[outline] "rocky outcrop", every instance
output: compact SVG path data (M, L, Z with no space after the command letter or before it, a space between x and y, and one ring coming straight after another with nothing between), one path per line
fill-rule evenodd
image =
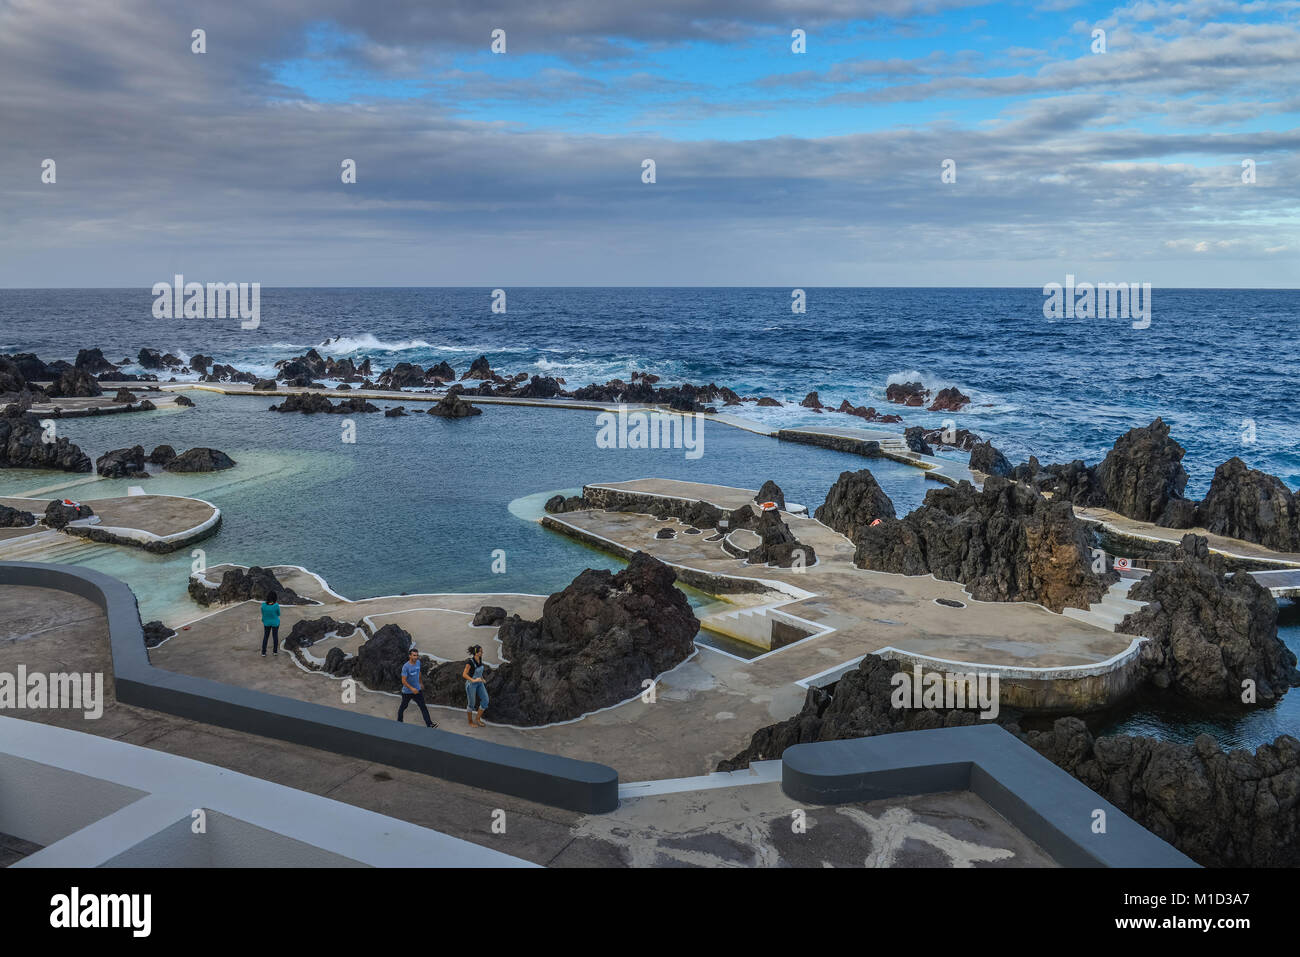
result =
M1092 542L1088 529L1076 518L1068 502L1047 500L1030 487L991 475L980 492L968 483L929 490L922 506L900 519L882 518L880 525L859 527L854 560L860 567L908 575L932 573L937 579L962 582L973 597L981 601L1034 601L1059 613L1064 607L1086 608L1099 600L1117 577L1113 571L1100 575L1092 571Z
M165 466L176 458L177 454L174 448L169 445L164 444L155 447L150 453L147 460L151 464Z
M383 416L392 418L409 416L404 406L386 408Z
M472 621L472 626L499 626L507 616L505 609L498 606L485 606L479 608Z
M845 398L836 411L875 422L884 423L898 423L902 421L901 415L893 414L881 414L873 407L866 407L854 406Z
M879 519L894 519L896 515L895 507L869 470L863 469L855 472L847 471L842 472L828 493L825 502L814 511L814 518L844 535L852 541L857 542L860 529Z
M1185 534L1171 561L1155 562L1155 569L1130 589L1129 598L1150 604L1127 617L1116 630L1149 638L1141 648L1141 665L1155 686L1199 701L1242 705L1247 680L1253 684L1257 702L1272 703L1300 680L1295 657L1277 635L1277 606L1269 591L1244 572L1227 576L1223 558L1209 552L1206 538Z
M310 646L332 633L345 638L355 633L357 626L350 622L336 620L329 615L314 619L304 619L296 621L284 641L285 649L291 651Z
M553 377L542 377L534 375L527 384L511 393L514 398L532 398L549 399L561 395L563 390L559 382Z
M176 635L175 631L166 625L160 620L154 620L142 625L145 648L154 648Z
M170 353L163 354L154 349L142 348L137 355L137 363L145 369L154 371L177 370L181 369L184 364L178 357Z
M48 503L43 518L44 524L48 527L54 529L64 529L70 522L82 520L92 517L95 513L89 505L77 503L62 499L56 499Z
M445 382L454 381L456 377L455 369L445 360L427 370L425 375L427 380L437 379Z
M408 661L408 655L412 642L411 635L399 626L391 623L379 629L359 647L356 655L348 660L348 673L367 688L376 691L397 692L402 690L401 669Z
M959 429L937 428L925 430L922 434L923 441L931 445L968 452L981 442L980 436L966 429Z
M952 412L959 411L971 402L970 397L962 393L955 387L940 389L927 411L936 412Z
M37 522L36 516L32 513L0 504L0 528L31 527Z
M278 387L277 381L273 379L259 378L253 385L253 391L275 391Z
M886 389L886 399L892 403L915 407L923 406L930 393L920 382L890 383Z
M137 400L137 396L128 389L124 388L119 388L114 396L113 401L116 403L123 403L130 404Z
M1186 451L1169 436L1169 426L1158 417L1148 426L1131 430L1119 439L1096 470L1096 477L1108 508L1134 519L1143 521L1158 522L1171 502L1182 499L1188 476L1180 463Z
M547 598L541 619L532 622L513 615L505 619L499 632L505 663L491 672L487 684L491 702L485 718L513 725L532 726L567 720L631 699L644 691L643 682L677 666L694 652L693 640L699 625L684 594L674 586L674 570L643 552L636 552L627 567L616 574L603 570L586 569L567 588ZM463 707L462 662L450 662L433 670L429 684L434 700Z
M1004 455L993 446L991 442L985 441L976 444L972 447L968 467L972 470L988 475L1003 477L1011 477L1013 468Z
M786 510L786 503L783 491L775 482L769 479L765 481L755 496L754 501L758 503L773 502L782 510Z
M1208 867L1298 867L1300 858L1300 740L1285 734L1254 750L1223 751L1209 735L1199 735L1191 745L1126 735L1094 738L1079 718L1060 718L1048 732L1031 731L1020 736L1029 745L1139 823L1199 863Z
M379 412L379 408L361 397L351 397L341 400L335 405L326 396L314 393L292 394L278 405L271 405L268 410L279 412L301 412L307 414L321 413L328 414L355 414Z
M782 519L777 509L763 510L753 527L761 539L760 544L749 551L746 560L748 564L774 565L778 567L809 567L817 562L814 547L800 542Z
M756 404L757 407L783 407L782 403L778 400L771 397L765 396L757 399Z
M381 389L398 390L404 388L417 388L426 386L426 373L422 367L408 362L400 362L379 376L378 383Z
M219 586L208 586L197 578L191 577L188 584L188 595L200 605L223 604L253 600L264 601L268 593L275 592L280 605L296 605L315 604L312 600L298 596L294 591L281 584L271 569L254 566L248 568L232 568L225 571Z
M237 463L225 453L215 449L197 446L186 451L168 461L164 466L165 471L182 473L201 472L209 472L233 468Z
M0 468L24 468L51 469L72 472L91 472L94 466L89 457L65 437L59 436L45 442L48 435L37 416L25 410L22 402L7 405L0 415Z
M428 410L428 414L452 419L476 416L483 414L481 409L461 399L458 394L450 393Z
M892 703L894 673L906 670L897 662L869 654L857 666L828 688L809 687L801 711L787 720L757 730L745 749L730 759L719 763L717 771L731 771L747 768L752 761L778 760L788 747L803 743L849 739L895 732L972 725L981 721L976 710L929 708L895 708Z
M801 407L807 408L817 412L823 412L825 408L821 402L819 397L818 392L814 391L807 394L807 396L799 403Z
M923 455L934 455L934 449L926 443L924 435L925 430L917 425L906 429L904 437L906 445L912 452Z
M547 513L555 514L588 509L592 507L582 496L575 496L565 497L561 495L555 495L546 501L543 507Z
M1212 533L1253 542L1278 551L1300 551L1300 500L1279 478L1248 467L1240 458L1234 457L1217 467L1207 495L1197 508L1195 515L1196 524Z
M473 380L491 380L496 376L491 368L488 361L484 355L479 355L471 364L468 370L461 377L462 380L470 379Z
M193 407L195 404L189 397L183 394L176 394L173 403L179 407Z
M72 368L63 372L45 389L46 395L52 398L59 397L65 398L76 397L97 397L103 395L103 390L96 379L83 369Z
M103 477L116 479L125 478L149 478L149 474L145 471L146 456L142 446L137 445L133 447L114 450L107 453L96 460L96 471Z
M117 366L106 360L100 348L79 350L74 363L75 368L93 376L117 372Z

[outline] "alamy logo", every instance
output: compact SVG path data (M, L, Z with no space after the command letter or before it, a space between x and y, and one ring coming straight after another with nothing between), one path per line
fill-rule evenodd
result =
M620 404L617 412L600 412L596 418L597 429L596 446L602 449L685 449L685 459L699 459L704 453L703 415L699 413L687 414L665 413L654 411L628 411L625 405Z
M185 318L204 318L211 319L240 318L242 329L256 329L260 323L260 283L211 283L185 282L183 275L176 274L173 283L161 282L153 284L152 293L155 298L152 311L154 317L160 319Z
M16 674L0 671L0 709L58 709L81 710L86 719L99 719L103 713L103 673L28 673L25 665L19 665Z
M1075 282L1074 274L1067 274L1064 287L1059 283L1048 283L1043 288L1043 316L1050 319L1075 318L1133 318L1132 328L1147 329L1151 322L1152 288L1150 283L1103 283Z
M50 925L54 928L66 929L87 928L130 928L136 938L147 937L151 934L151 894L81 894L78 887L73 886L68 894L56 894L51 899Z
M982 719L987 720L995 719L999 712L999 675L981 672L969 674L946 674L936 671L923 673L920 665L916 663L911 674L905 671L896 672L891 679L891 706L897 709L955 709L978 708Z

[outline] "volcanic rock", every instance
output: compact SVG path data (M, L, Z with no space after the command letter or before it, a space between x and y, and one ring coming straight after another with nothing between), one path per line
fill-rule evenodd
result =
M955 386L941 389L935 397L934 401L929 407L928 411L935 412L952 412L959 411L971 401L970 397L963 394Z
M90 506L78 503L70 505L64 504L64 500L56 499L48 503L43 517L44 525L54 529L62 529L72 522L92 517L94 513Z
M186 473L195 472L209 472L233 468L237 463L223 452L212 448L198 447L187 450L164 464L165 471Z
M1233 457L1216 469L1208 494L1196 511L1197 524L1212 533L1257 543L1277 551L1300 551L1300 501L1281 480L1271 475L1250 468L1239 458Z
M284 642L286 650L296 650L301 647L310 646L332 633L345 637L352 635L357 626L349 622L336 620L329 616L313 619L303 619L295 622Z
M395 366L381 374L378 381L380 388L394 390L411 387L420 387L426 385L426 374L422 367L408 362L399 362Z
M514 725L532 726L567 720L632 699L644 691L643 683L675 667L692 654L699 625L684 594L674 586L675 571L646 553L636 552L627 567L616 574L603 570L586 569L567 588L547 598L541 619L531 622L512 615L504 620L499 632L505 662L490 673L487 683L491 703L486 718ZM452 662L437 668L451 677L432 676L430 693L450 696L448 703L463 704L462 662Z
M180 407L193 407L195 404L190 398L183 394L175 394L174 404Z
M262 378L257 380L253 385L253 391L275 391L278 387L276 380Z
M404 406L386 408L384 412L384 417L404 417L408 416Z
M501 624L507 616L504 608L497 606L486 606L481 606L476 613L472 621L472 626L496 626Z
M160 620L154 620L142 625L145 648L155 648L166 640L176 635L175 631L167 626Z
M1158 417L1148 426L1131 430L1119 439L1096 470L1096 477L1108 508L1126 516L1142 521L1158 522L1171 501L1182 499L1188 475L1180 464L1186 450L1169 437L1169 427Z
M112 401L119 403L131 403L135 401L137 397L129 389L123 388L119 388Z
M481 355L473 361L466 373L462 375L462 379L490 380L494 378L494 373L484 355Z
M1268 589L1244 572L1227 576L1223 557L1209 553L1207 539L1188 533L1173 553L1173 560L1155 563L1155 569L1132 587L1127 597L1150 604L1126 617L1116 630L1149 638L1142 646L1140 664L1156 686L1198 701L1242 704L1245 681L1253 682L1257 702L1271 703L1300 681L1295 656L1277 636L1277 606Z
M825 502L814 511L814 518L844 535L852 541L857 543L860 528L868 526L877 519L895 519L896 512L892 501L879 485L869 470L843 471L828 493Z
M0 528L29 527L35 524L37 520L35 514L0 504Z
M96 460L96 470L99 475L108 478L132 478L149 477L145 469L146 456L142 446L138 445L133 447L114 450L107 453Z
M103 391L98 382L86 370L73 368L62 372L45 391L48 397L96 397L102 395Z
M757 399L756 405L759 407L782 407L782 403L774 398L766 396L764 396Z
M962 582L974 598L981 601L1027 601L1041 604L1058 613L1065 607L1087 608L1098 601L1118 576L1113 571L1100 575L1092 571L1092 543L1090 533L1066 501L1048 501L1031 487L991 475L980 492L964 480L959 486L933 489L926 494L924 504L900 520L882 519L879 526L859 527L854 563L865 568L908 575L932 573L937 579Z
M905 442L908 448L913 452L924 455L933 455L934 451L932 447L927 444L924 437L925 430L922 427L916 426L905 429Z
M0 413L0 468L29 468L52 469L73 472L91 472L94 466L89 457L65 437L60 436L49 442L45 441L47 434L38 417L24 409L24 403L12 403Z
M223 604L252 600L263 601L271 591L277 594L278 603L282 605L302 605L316 603L299 596L292 590L281 584L271 569L253 566L248 568L232 568L225 571L219 586L208 586L195 577L189 578L188 595L200 605Z
M812 391L800 402L800 406L811 409L818 412L822 412L824 407L819 398L818 391Z
M786 501L782 490L775 482L769 479L765 481L754 498L754 501L759 503L768 502L773 502L782 510L786 510Z
M452 381L457 377L454 369L449 363L444 360L437 365L430 368L426 371L426 379L431 379L435 378L444 381Z
M890 383L886 390L886 399L892 403L916 407L922 406L931 393L920 382Z
M147 460L151 464L160 465L164 466L176 458L177 453L172 446L163 444L155 447L149 455Z
M427 414L448 418L460 418L481 415L482 409L463 400L455 393L450 393L429 409Z
M754 529L761 537L761 543L749 551L746 560L748 564L774 565L778 567L808 567L816 562L815 549L811 546L800 542L781 518L778 510L764 510L759 516Z
M567 498L557 494L546 501L544 505L544 511L553 514L590 509L590 504L581 496L571 496Z
M74 367L93 376L116 372L117 367L105 359L101 350L97 348L93 349L83 349L79 350L74 363Z
M993 475L1001 477L1011 477L1013 469L1011 465L1004 455L993 446L991 442L984 441L978 443L972 447L968 466L971 470L980 472L987 475Z

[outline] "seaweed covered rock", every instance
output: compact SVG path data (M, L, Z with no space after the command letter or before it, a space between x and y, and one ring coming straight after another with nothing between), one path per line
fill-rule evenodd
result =
M875 519L896 518L895 506L867 468L856 471L843 471L828 492L825 502L814 511L814 518L856 542L859 529L870 525Z
M1277 636L1277 606L1269 591L1247 573L1227 575L1223 558L1209 552L1206 538L1185 534L1171 561L1157 562L1154 570L1131 588L1129 598L1150 603L1144 608L1127 616L1117 629L1121 632L1148 637L1141 650L1141 665L1156 686L1201 702L1241 703L1249 680L1259 703L1271 703L1300 681L1296 657Z
M482 410L476 406L461 399L458 393L450 393L428 410L428 414L448 418L461 418L482 415Z
M974 598L981 601L1030 601L1059 612L1066 607L1086 608L1098 601L1117 576L1113 571L1101 575L1092 570L1092 534L1075 516L1068 502L1047 500L1031 487L991 475L980 492L968 483L930 490L921 506L900 520L882 519L880 525L860 528L854 562L863 568L911 575L929 573L942 580L962 582Z
M1255 749L1224 752L1210 736L1202 734L1191 744L1120 735L1095 738L1079 718L1060 718L1049 731L1021 733L1022 740L1152 832L1206 867L1300 867L1300 741L1287 734Z

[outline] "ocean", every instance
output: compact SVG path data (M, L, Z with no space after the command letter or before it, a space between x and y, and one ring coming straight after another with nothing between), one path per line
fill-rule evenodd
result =
M334 356L371 357L378 368L403 360L426 366L445 360L461 372L481 353L498 372L562 376L570 388L642 371L659 374L663 384L717 382L747 396L769 395L793 404L814 389L832 407L842 399L903 415L906 423L939 428L947 419L991 439L1013 461L1098 461L1121 433L1161 415L1187 450L1188 495L1203 495L1217 464L1232 456L1300 486L1300 426L1290 406L1300 355L1300 292L1285 290L1154 290L1150 328L1136 329L1125 319L1045 319L1038 289L806 289L807 313L794 314L788 288L507 288L505 313L492 313L492 290L480 288L263 288L259 327L244 331L237 320L154 319L149 289L0 290L0 352L37 352L44 360L72 359L80 347L99 347L113 363L150 346L185 358L199 351L245 370L273 376L274 362L313 348ZM708 425L701 460L646 450L595 450L590 414L492 408L490 437L430 418L361 422L357 445L345 450L331 418L258 414L271 400L200 395L192 412L67 421L60 429L93 456L127 444L211 445L229 452L244 467L227 475L151 479L150 490L212 497L227 514L221 533L203 544L210 562L301 564L323 574L336 590L353 597L416 591L555 591L586 566L614 567L613 560L521 522L544 492L652 475L754 487L773 477L791 499L815 508L840 471L866 465L857 458ZM1284 732L1300 735L1300 694L1293 693L1278 707L1244 717L1203 718L1148 707L1115 717L1106 728L1183 739L1207 729L1229 746L1253 745ZM70 543L62 559L116 571L138 586L146 615L180 607L190 557L123 556L121 549ZM888 383L916 380L933 389L956 385L974 401L955 415L894 407L883 399ZM927 486L916 470L873 462L871 467L902 513L920 503ZM792 407L746 410L743 414L773 424L861 424L858 419ZM70 481L69 475L29 473L0 476L0 494L16 494ZM1283 603L1283 639L1300 651L1300 616L1292 603ZM489 571L493 548L509 555L505 579ZM126 493L124 483L96 484L94 496Z

